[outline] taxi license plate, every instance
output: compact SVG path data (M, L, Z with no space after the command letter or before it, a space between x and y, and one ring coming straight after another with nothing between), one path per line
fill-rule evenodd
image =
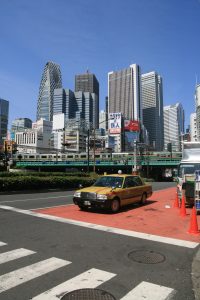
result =
M89 201L84 201L84 205L88 205L87 206L91 205L91 202Z

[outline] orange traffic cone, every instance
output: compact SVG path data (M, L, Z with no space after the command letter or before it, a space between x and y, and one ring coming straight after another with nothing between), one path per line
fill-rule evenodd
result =
M197 208L193 207L191 216L190 227L188 231L188 233L193 234L199 234L197 219L197 216L196 209Z
M181 207L180 211L180 215L181 217L185 217L186 215L185 199L184 195L183 194L182 196Z
M176 197L174 201L173 207L175 208L179 208L179 202L178 193L176 193Z

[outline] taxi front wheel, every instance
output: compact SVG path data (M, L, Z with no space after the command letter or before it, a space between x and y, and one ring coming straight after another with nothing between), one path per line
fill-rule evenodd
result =
M114 213L118 212L120 208L120 203L118 199L116 198L112 200L110 208L111 212Z
M147 202L147 195L144 193L142 196L140 203L141 205L145 205Z

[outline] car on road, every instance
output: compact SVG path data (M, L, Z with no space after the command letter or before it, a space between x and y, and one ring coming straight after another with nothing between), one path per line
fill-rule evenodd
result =
M76 191L73 197L74 204L78 205L80 209L84 210L90 208L101 208L109 210L113 213L115 213L119 211L121 207L129 204L136 203L145 204L148 197L152 196L152 185L145 183L143 179L139 175L117 174L113 174L111 175L106 175L99 178L97 180L92 186L80 189Z

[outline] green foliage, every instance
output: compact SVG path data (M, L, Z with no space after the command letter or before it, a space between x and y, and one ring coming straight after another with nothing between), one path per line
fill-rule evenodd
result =
M66 176L45 176L43 177L35 175L23 176L22 174L22 176L0 177L0 191L6 191L27 190L34 190L45 189L54 188L71 189L78 188L80 184L83 186L89 186L93 184L95 180L89 177L80 177L70 176L72 177Z
M75 177L90 177L90 174L81 172L65 173L67 172L0 172L0 178L3 177L14 177L29 176L46 177L52 176L57 177L57 176L60 177L72 176Z

